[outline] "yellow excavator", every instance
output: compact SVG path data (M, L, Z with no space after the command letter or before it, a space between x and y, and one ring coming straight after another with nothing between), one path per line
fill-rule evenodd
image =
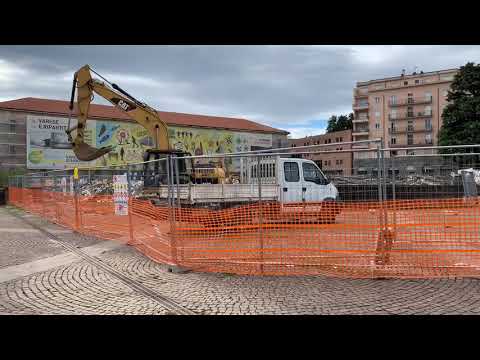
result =
M84 133L89 111L89 107L95 93L103 97L146 129L154 142L154 147L146 151L143 159L146 163L144 167L144 188L152 188L167 183L169 174L171 174L171 182L187 183L194 180L195 172L192 160L182 158L191 154L171 148L168 137L168 129L166 123L162 121L156 111L144 103L139 101L115 84L111 83L87 65L85 65L74 74L70 103L70 112L73 113L75 92L78 91L77 100L78 108L77 125L70 128L70 121L66 132L70 143L77 158L82 161L89 161L94 160L110 152L113 148L109 147L95 148L84 142ZM166 161L151 161L168 157L173 158L178 157L171 163L168 169ZM218 181L222 176L222 170L216 169L214 177ZM99 76L103 81L93 78L91 72ZM73 140L72 133L76 129L76 136Z

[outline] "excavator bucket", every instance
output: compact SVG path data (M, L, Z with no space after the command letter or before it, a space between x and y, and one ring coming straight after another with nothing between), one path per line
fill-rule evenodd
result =
M98 149L89 145L85 143L80 143L82 144L76 145L72 148L77 158L82 161L89 161L94 160L100 157L109 152L114 148L110 146L100 148Z

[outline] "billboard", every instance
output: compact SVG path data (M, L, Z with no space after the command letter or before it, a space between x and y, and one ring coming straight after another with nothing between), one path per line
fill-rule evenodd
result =
M68 119L60 117L29 115L27 121L27 168L32 169L59 169L70 168L74 166L100 166L123 165L128 163L141 162L143 158L143 153L154 145L146 129L140 125L134 123L119 121L88 120L85 132L85 142L97 148L112 145L114 150L100 158L90 162L80 162L75 156L68 141L65 131L68 125ZM176 149L185 151L195 155L208 155L246 151L272 147L272 135L224 130L169 126L169 137L171 146ZM237 166L237 160L229 160L225 165L229 171ZM76 119L72 119L71 126L76 125Z
M38 115L27 115L27 134L26 138L27 146L27 169L62 169L80 165L84 166L90 164L87 162L82 162L77 159L68 140L67 136L65 132L68 126L68 120L67 118ZM85 141L92 146L93 139L92 126L87 126L85 133ZM72 119L70 127L76 125L76 119Z
M107 146L112 146L113 150L95 161L96 166L124 165L128 163L143 162L143 155L146 150L154 145L153 141L150 137L146 129L138 124L118 121L101 121L97 120L95 123L95 147L99 148Z

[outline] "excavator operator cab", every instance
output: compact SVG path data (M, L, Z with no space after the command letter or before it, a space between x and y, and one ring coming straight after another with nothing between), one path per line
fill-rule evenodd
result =
M192 159L185 159L184 156L191 156L191 154L180 151L165 151L153 149L148 149L144 155L144 188L155 188L161 185L167 185L169 182L175 184L178 182L180 184L188 184L191 180L193 172L193 164Z

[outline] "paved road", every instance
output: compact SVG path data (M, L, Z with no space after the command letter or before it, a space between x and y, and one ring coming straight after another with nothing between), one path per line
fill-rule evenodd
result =
M270 277L235 276L222 274L190 273L169 273L165 266L151 261L131 247L80 235L13 208L0 207L0 314L357 314L480 314L480 280L472 279L394 280L365 280L339 279L316 276ZM48 234L39 229L47 230Z

